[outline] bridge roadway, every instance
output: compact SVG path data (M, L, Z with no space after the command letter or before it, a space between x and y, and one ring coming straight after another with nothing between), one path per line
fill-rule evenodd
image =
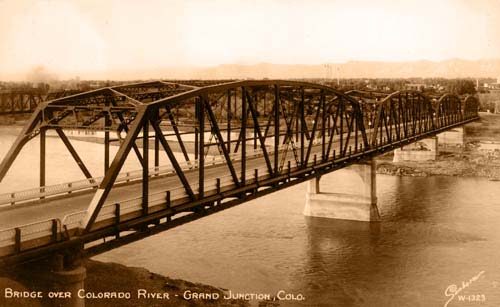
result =
M41 201L38 200L14 205L0 209L0 221L1 229L8 229L44 220L56 218L61 220L67 215L86 210L92 199L95 193L95 189L70 194L66 194L62 197L49 198ZM142 183L140 180L133 182L120 184L114 187L108 197L107 204L118 203L128 199L133 199L142 195ZM182 185L175 174L151 177L149 185L149 194L153 194L182 187ZM215 182L217 178L228 176L229 170L226 163L219 163L210 167L210 159L208 159L205 171L205 182ZM262 175L267 168L263 156L255 156L257 157L247 158L247 166L246 177L248 181L254 178L254 169L259 169L259 173ZM195 194L197 194L197 184L192 184L198 182L198 168L193 168L184 172ZM315 145L311 151L311 155L309 161L313 163L313 155L321 152L321 145ZM290 149L287 155L287 160L295 164L293 153ZM240 163L234 163L235 170L239 176L241 173ZM273 152L268 148L268 152L271 156ZM279 154L279 162L282 158L282 154ZM284 167L286 168L288 162L285 162Z

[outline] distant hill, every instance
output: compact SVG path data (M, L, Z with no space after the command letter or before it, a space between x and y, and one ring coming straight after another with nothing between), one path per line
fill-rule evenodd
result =
M259 79L265 78L274 79L305 78L400 78L422 77L426 78L433 77L456 78L496 78L500 77L500 58L498 59L472 60L452 59L438 62L425 60L400 62L364 61L351 61L343 63L327 63L314 65L296 64L282 64L262 63L249 65L235 64L226 64L210 67L157 67L138 69L126 68L110 71L90 72L74 72L62 74L58 79L70 79L80 75L82 80L141 80L165 78L170 79L244 79L248 78ZM24 76L20 74L10 76L0 74L0 79L25 80L32 75Z
M290 65L263 63L252 65L227 64L203 69L194 69L189 73L193 78L212 79L220 78L222 79L231 78L326 78L337 78L338 75L341 78L394 78L427 77L464 78L470 77L474 78L479 77L495 77L500 76L500 59L488 60L476 60L478 61L454 59L437 62L428 61L396 62L358 61L350 61L345 63L335 64L307 65Z

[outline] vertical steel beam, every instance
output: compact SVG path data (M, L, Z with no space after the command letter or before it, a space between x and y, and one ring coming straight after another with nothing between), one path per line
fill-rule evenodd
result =
M244 87L241 88L242 94L242 111L241 134L242 138L241 145L241 181L243 185L245 185L246 179L246 143L247 139L246 135L247 125L247 108L246 91Z
M143 124L143 134L142 139L143 151L142 158L143 156L142 189L142 211L143 215L148 215L149 191L149 121L145 120ZM146 116L150 115L147 111Z
M199 178L198 176L199 182L199 197L200 199L204 197L205 165L205 143L204 139L205 133L205 116L204 97L198 97L196 103L198 107L198 116L199 142L198 146L199 154L198 152L199 162Z
M322 122L321 126L322 148L322 162L326 161L326 139L325 132L326 124L325 126L326 117L327 113L325 107L325 97L324 92L325 91L321 90L321 102L322 118L321 122Z
M258 106L257 108L258 102L256 98L256 96L254 93L253 97L247 96L249 105L253 106L249 109L253 111L254 107L257 112L258 115ZM254 119L253 130L253 146L254 152L257 148L257 128L255 120ZM249 95L248 93L247 91L247 95ZM255 106L254 104L255 101Z
M304 88L301 88L301 92L300 109L300 137L300 163L302 168L304 165L304 161L305 157L304 154L305 138L304 131L304 127L306 124L304 110L305 112L304 105Z
M157 172L159 167L159 155L160 141L158 136L156 132L154 131L153 131L155 136L154 139L154 162L155 172ZM159 121L159 108L155 108L151 110L149 110L149 114L152 119L157 122Z
M39 180L41 189L40 192L45 192L44 188L41 187L45 187L46 183L46 128L41 128L40 131L40 176ZM42 200L45 197L41 197Z
M339 112L340 122L339 140L340 146L339 151L340 153L344 152L343 147L344 147L343 144L343 121L345 109L344 104L344 99L340 98L339 97L339 102L340 114Z
M274 88L274 97L275 95L274 104L274 158L274 171L275 175L277 175L279 170L279 146L280 140L279 142L280 134L280 119L279 115L280 111L279 104L280 99L279 94L279 85L275 85Z
M159 140L158 136L155 135L154 150L154 160L155 172L159 166Z
M231 121L232 117L231 110L231 90L228 90L227 93L227 148L228 152L231 152Z
M109 169L110 157L110 133L109 129L111 128L111 123L110 116L108 112L105 113L104 124L104 174Z
M194 142L195 140L194 144L195 160L198 160L199 158L199 135L198 126L195 125L194 135L195 137ZM198 103L195 103L195 122L197 122L199 118L199 107Z

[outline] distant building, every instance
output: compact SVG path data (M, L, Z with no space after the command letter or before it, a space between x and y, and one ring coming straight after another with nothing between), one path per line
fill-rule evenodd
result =
M426 88L425 84L417 83L410 83L412 84L407 84L406 83L405 88L409 90L414 90L421 91L425 89Z
M490 89L500 89L500 83L485 83L484 86L485 88Z
M484 87L487 89L499 90L500 88L500 76L498 79L497 77L497 82L495 83L484 83Z

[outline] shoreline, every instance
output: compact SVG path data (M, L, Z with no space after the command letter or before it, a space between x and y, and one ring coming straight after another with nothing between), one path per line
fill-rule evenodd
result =
M89 259L85 261L85 266L87 270L87 277L85 281L85 291L88 293L96 293L105 291L122 292L131 292L131 298L126 300L122 299L86 299L86 306L113 306L117 305L124 307L145 306L143 307L156 306L222 306L245 307L250 306L249 302L241 300L227 299L221 299L229 291L223 288L177 279L155 273L141 267L130 267L122 264L111 262L103 262ZM220 297L219 299L192 299L188 300L183 297L186 290L189 293L200 293L213 294ZM168 293L169 298L152 298L138 297L138 290L145 290L149 293L161 294Z
M466 158L442 158L434 161L418 162L407 161L405 162L394 162L383 160L377 160L377 174L394 176L417 177L441 176L458 177L471 177L484 178L493 181L500 181L500 166L479 163L474 161L470 161Z
M392 162L393 152L377 157L377 174L397 176L423 177L432 176L475 177L485 178L494 181L500 181L500 114L494 114L482 113L479 121L470 123L464 126L464 145L461 147L454 147L439 146L436 160L413 162L415 161ZM494 145L489 149L482 149L483 144Z

